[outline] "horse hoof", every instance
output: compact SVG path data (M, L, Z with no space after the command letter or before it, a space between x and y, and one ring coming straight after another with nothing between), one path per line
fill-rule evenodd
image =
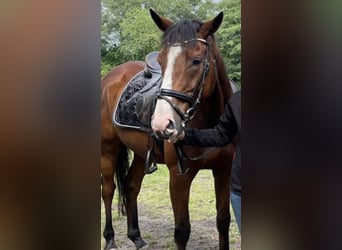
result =
M140 250L145 250L149 249L149 248L148 244L146 244L139 249Z
M143 240L141 239L137 241L136 240L135 245L137 250L140 249L147 249L146 245L147 247L148 244Z
M113 250L118 249L116 243L115 244L114 240L111 240L107 241L105 246L104 249L105 250Z

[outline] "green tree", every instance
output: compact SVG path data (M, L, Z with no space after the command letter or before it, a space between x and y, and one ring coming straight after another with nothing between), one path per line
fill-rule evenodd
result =
M223 0L216 6L217 10L222 10L224 13L224 19L222 24L219 30L217 31L216 36L220 50L226 64L228 71L229 78L235 81L239 86L241 83L241 0Z
M150 0L146 1L140 0L102 0L102 12L101 59L101 76L107 72L114 66L129 60L143 60L148 53L159 49L160 43L161 32L156 26L150 16L148 8L152 8L159 14L168 18L173 21L177 21L186 18L192 19L207 20L212 18L220 11L224 11L224 20L216 35L219 47L229 70L229 77L239 83L240 77L241 59L240 61L241 47L240 43L241 37L240 33L241 21L240 0L222 0L218 2L211 0L175 0L171 1L159 0Z
M150 17L149 13L146 9L138 8L133 8L126 13L126 18L120 23L120 27L122 32L121 36L120 51L125 61L130 60L143 60L146 55L150 52L155 51L159 49L160 41L160 37L161 33Z

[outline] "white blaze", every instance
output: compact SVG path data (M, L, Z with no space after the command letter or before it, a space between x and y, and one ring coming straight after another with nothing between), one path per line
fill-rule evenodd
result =
M166 128L170 120L174 121L173 113L173 109L168 102L162 99L158 99L156 105L156 106L151 124L153 131L164 131ZM181 46L171 46L168 53L167 57L167 61L166 68L164 74L162 83L161 88L166 89L172 89L172 76L175 62L176 58L180 55L182 50Z

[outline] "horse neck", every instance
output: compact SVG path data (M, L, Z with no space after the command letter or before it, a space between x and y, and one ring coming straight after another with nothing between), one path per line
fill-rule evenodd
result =
M211 43L211 47L213 55L211 62L210 62L212 66L210 67L209 74L214 74L209 78L214 79L215 87L208 98L202 99L199 110L196 115L193 121L189 125L201 128L205 128L212 127L216 125L220 116L224 111L225 104L226 104L232 94L232 90L230 84L227 74L226 68L223 60L215 43Z
M215 42L213 42L213 53L216 63L217 80L216 84L219 89L220 87L220 92L223 96L224 102L227 102L233 93L229 80L228 75L228 73L219 49L217 47Z
M214 61L215 59L216 68L213 70L217 71L215 72L216 76L216 85L215 90L217 90L213 92L212 99L214 98L218 98L224 102L225 103L227 102L233 93L229 80L227 70L220 52L215 42L215 41L212 42L212 46L213 52L212 50L213 56Z

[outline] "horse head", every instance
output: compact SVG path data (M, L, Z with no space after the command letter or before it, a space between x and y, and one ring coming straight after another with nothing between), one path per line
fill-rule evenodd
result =
M163 32L161 49L157 60L161 66L163 77L161 88L157 96L156 106L152 116L151 125L155 135L161 139L168 139L177 136L184 128L185 124L193 118L201 100L209 97L214 89L217 76L216 70L215 55L217 51L214 34L222 23L223 13L219 13L214 19L204 22L196 20L184 20L174 23L168 19L160 16L151 9L151 16L155 23Z

